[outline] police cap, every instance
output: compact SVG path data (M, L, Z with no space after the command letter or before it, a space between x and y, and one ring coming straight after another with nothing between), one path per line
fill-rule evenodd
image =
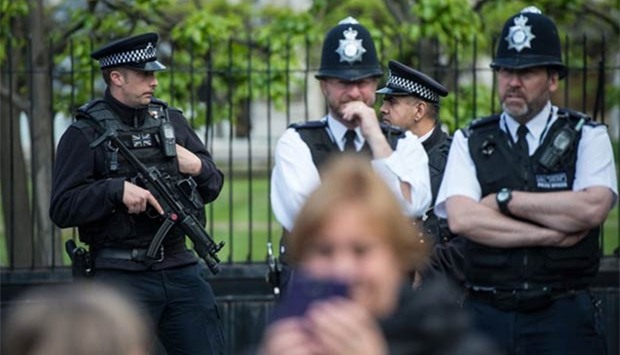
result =
M335 78L348 81L355 81L370 77L380 77L383 73L378 60L374 42L368 30L352 17L347 17L327 33L323 43L320 69L315 76L318 79L331 78Z
M118 39L91 53L92 58L99 61L101 69L112 67L125 67L140 71L157 71L164 70L166 67L157 60L156 53L156 47L158 40L158 35L155 33L147 33L134 36Z
M496 56L490 66L494 69L504 68L515 69L523 69L538 66L554 67L558 71L560 79L565 77L567 70L562 61L561 45L557 29L554 22L534 6L530 6L524 9L519 13L509 18L504 25L498 44Z
M449 91L441 84L425 74L409 67L397 61L390 60L388 64L389 70L389 75L385 86L377 91L378 94L407 96L410 95L415 96L432 103L439 103L439 97L446 97Z

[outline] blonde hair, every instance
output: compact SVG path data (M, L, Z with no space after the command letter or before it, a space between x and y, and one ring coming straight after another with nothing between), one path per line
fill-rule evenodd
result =
M7 332L4 346L7 354L24 355L41 355L45 354L80 355L84 354L101 355L116 355L147 354L148 338L146 321L135 306L114 290L92 282L87 284L72 284L35 289L22 296L17 306L12 310L6 326Z
M381 238L390 246L403 269L400 271L407 272L414 268L422 267L426 261L428 254L427 245L421 241L419 232L410 219L405 216L401 207L392 192L374 170L368 160L357 155L342 154L331 159L322 170L321 178L322 183L310 196L300 211L287 244L287 251L293 264L297 264L304 259L305 252L319 231L333 214L337 214L343 206L354 204L364 210L366 215L365 222L373 224L382 233Z

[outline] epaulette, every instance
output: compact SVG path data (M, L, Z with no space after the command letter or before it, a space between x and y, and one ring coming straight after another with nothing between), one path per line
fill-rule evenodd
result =
M79 116L80 114L89 112L92 108L99 104L105 102L101 99L96 99L86 103L81 106L76 110L76 114Z
M168 107L168 103L160 99L153 97L151 97L151 103L153 104L157 104L161 105L165 107Z
M472 132L477 129L490 125L495 125L499 123L500 115L496 114L490 116L477 118L472 121L469 125L461 130L465 137L469 137Z
M304 129L309 129L326 128L327 126L327 121L325 120L314 120L316 121L312 121L293 123L289 125L289 128L294 128L295 130Z
M182 114L183 112L182 110L176 107L169 106L167 102L164 101L154 97L151 98L151 103L149 104L153 104L163 106L164 109L168 109L170 111L174 111L179 113Z
M562 117L577 121L582 119L585 121L584 125L593 126L597 126L602 124L595 121L589 116L587 114L574 110L566 108L559 108L557 113L558 117Z

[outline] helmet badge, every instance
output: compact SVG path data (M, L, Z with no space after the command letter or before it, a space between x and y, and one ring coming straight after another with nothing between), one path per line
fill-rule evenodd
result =
M356 39L358 32L350 27L347 30L343 31L344 39L339 40L339 46L336 50L340 57L340 62L348 62L350 65L357 61L362 61L362 55L367 51L362 45L362 39Z
M527 21L528 23L528 18L521 15L518 17L514 18L514 26L509 27L509 32L505 39L508 43L508 49L515 49L518 53L525 48L531 48L531 41L536 37L531 31L531 26L526 26Z
M150 57L155 55L156 50L154 46L153 46L151 42L150 41L145 49L145 51L146 55Z

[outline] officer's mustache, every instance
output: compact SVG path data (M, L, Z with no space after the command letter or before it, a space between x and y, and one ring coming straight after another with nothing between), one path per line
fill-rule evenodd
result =
M525 97L524 93L520 90L508 90L505 94L504 96L507 97L512 97L525 98Z

